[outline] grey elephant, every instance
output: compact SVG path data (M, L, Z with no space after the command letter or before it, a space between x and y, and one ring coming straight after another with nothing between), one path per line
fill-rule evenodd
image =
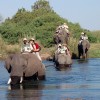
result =
M66 54L61 54L55 53L55 61L54 61L56 65L56 68L69 67L71 66L72 62L72 60L70 56Z
M37 80L44 80L45 78L45 67L42 63L37 57L35 54L31 54L32 53L28 54L13 54L8 56L5 61L5 67L10 74L11 82L10 84L12 85L20 83L21 80L22 82L21 83L30 78L35 80L39 79ZM22 77L22 80L21 79Z
M56 45L60 43L63 44L68 44L69 37L69 33L64 29L62 28L57 31L56 32L53 38L54 42Z
M86 59L88 56L88 51L90 47L90 44L88 40L82 40L81 44L78 44L78 55L79 59L82 58Z

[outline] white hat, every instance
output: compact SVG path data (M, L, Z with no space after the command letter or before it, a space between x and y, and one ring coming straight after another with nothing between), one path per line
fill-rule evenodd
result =
M80 33L83 35L84 33L85 32Z
M61 47L63 45L59 44L58 43L58 47Z
M23 38L23 41L27 41L27 38Z
M66 23L62 23L65 25L66 25Z
M36 39L33 38L29 39L34 41Z

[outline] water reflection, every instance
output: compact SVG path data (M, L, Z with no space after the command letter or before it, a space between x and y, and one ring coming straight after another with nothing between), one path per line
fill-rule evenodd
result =
M43 85L40 84L40 81L39 83L37 82L29 82L27 83L14 86L9 86L8 89L6 96L7 100L27 100L25 99L32 100L41 100L42 92L41 90L43 89Z
M79 61L77 62L83 64L81 63L85 64L83 63L88 63L88 59L80 59L76 60Z

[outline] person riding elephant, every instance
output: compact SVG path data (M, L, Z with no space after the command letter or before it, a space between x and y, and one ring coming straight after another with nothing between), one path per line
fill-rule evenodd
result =
M86 59L88 55L88 51L90 47L90 42L89 44L88 36L86 35L87 34L82 32L80 38L78 45L78 54L79 60L81 58L85 58Z
M33 49L29 42L28 42L27 38L24 38L23 41L23 45L21 47L21 52L22 54L31 53Z
M88 35L87 37L86 33L82 32L79 40L79 44L81 44L83 40L88 40Z
M31 38L29 41L30 45L32 46L32 50L33 52L31 53L35 54L36 54L36 55L40 61L42 61L41 57L39 53L39 52L41 49L40 45L36 42L34 38Z
M37 57L35 54L31 54L31 53L29 54L13 54L8 56L5 61L5 67L7 70L9 74L10 72L10 81L11 79L10 84L12 85L24 82L24 80L30 77L33 77L33 79L38 80L44 80L45 78L45 67L42 63Z
M64 24L60 26L56 29L56 33L54 35L54 43L57 44L61 43L62 44L68 44L69 36L70 35L69 32L68 27L69 26L65 25L65 22Z
M62 45L60 44L59 43L58 48L55 52L55 62L56 66L60 66L58 67L63 66L70 66L72 63L71 55L69 50L67 46L64 44Z

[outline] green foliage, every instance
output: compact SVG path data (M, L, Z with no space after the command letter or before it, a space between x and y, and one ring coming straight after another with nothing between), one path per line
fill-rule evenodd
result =
M0 14L0 24L2 22L3 18Z
M90 42L92 43L96 43L97 42L97 38L96 35L92 34L94 33L89 33L88 36Z
M50 6L48 1L44 0L37 0L32 7L32 11L26 11L24 8L18 9L17 13L12 17L12 19L9 18L5 20L5 22L1 24L0 29L0 33L4 40L7 42L12 44L19 43L19 39L20 40L24 37L30 37L35 36L35 38L39 40L45 48L46 47L51 47L53 44L53 36L55 32L56 27L64 23L65 21L68 24L69 28L70 31L72 35L71 36L76 39L78 40L82 31L86 32L89 36L89 40L92 42L96 42L98 40L93 36L95 35L90 35L89 31L87 30L82 29L78 23L74 23L76 24L67 21L66 19L62 18L57 14L56 14Z

